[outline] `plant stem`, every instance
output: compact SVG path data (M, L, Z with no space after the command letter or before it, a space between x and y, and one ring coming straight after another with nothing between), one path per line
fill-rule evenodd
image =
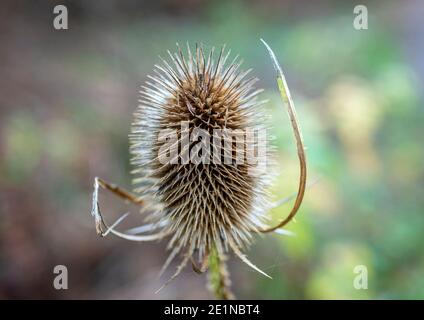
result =
M235 298L233 294L230 289L231 283L230 277L227 268L226 262L227 258L224 254L220 254L215 247L211 251L209 257L209 263L208 286L214 295L216 299L221 300L230 300Z

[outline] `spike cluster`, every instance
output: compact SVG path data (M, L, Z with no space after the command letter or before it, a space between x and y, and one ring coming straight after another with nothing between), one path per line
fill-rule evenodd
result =
M178 274L186 263L197 254L199 261L203 261L213 249L223 256L229 248L245 262L259 271L254 265L249 262L242 252L246 245L250 243L252 233L264 228L264 214L270 206L267 199L266 189L270 182L269 175L265 172L254 175L255 165L245 161L241 164L237 163L184 163L184 155L193 151L197 143L191 141L184 147L184 134L191 135L195 129L201 129L213 136L214 129L229 129L243 132L248 129L267 129L267 122L261 110L262 101L257 101L257 95L262 91L253 89L257 79L247 77L250 71L240 71L241 63L236 56L229 64L230 51L226 51L224 47L215 52L214 47L206 54L202 46L196 46L194 53L188 47L185 55L179 46L176 53L168 52L169 60L162 59L162 64L155 66L155 75L150 77L141 91L140 104L136 112L130 137L132 162L135 167L136 190L150 205L144 207L150 224L144 231L159 231L165 237L170 237L168 247L171 252L164 269L178 253L182 252L184 256L174 276ZM175 130L178 149L178 157L176 162L163 163L160 159L160 153L166 142L160 139L160 133L170 129ZM222 159L226 151L234 161L236 156L233 150L227 150L222 146L218 157ZM244 149L258 147L258 142L245 139ZM267 151L264 159L257 159L269 165L269 145L266 139ZM233 141L228 145L232 148L236 145ZM183 128L182 123L188 124Z

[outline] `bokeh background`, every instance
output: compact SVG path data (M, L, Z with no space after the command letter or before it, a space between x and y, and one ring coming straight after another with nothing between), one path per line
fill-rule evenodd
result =
M424 2L420 1L214 1L186 0L144 1L1 1L0 13L0 299L22 298L87 299L127 299L212 298L205 288L206 278L187 267L179 278L158 294L153 294L173 271L175 263L161 280L157 273L166 258L165 243L134 243L111 237L101 239L96 235L90 213L93 177L99 176L131 189L127 134L137 102L139 87L167 49L174 49L176 42L203 42L207 48L226 44L243 57L245 68L252 67L266 91L262 96L269 99L268 109L273 118L278 150L279 176L273 191L276 199L295 193L298 177L298 164L289 121L280 103L270 60L258 38L266 39L278 55L290 85L304 133L311 179L320 178L319 183L309 189L297 220L288 226L297 236L267 235L259 238L248 253L252 261L272 276L270 280L256 273L233 256L230 260L233 288L238 298L278 299L424 299L424 111L423 106L424 52ZM103 209L109 217L117 217L130 209L110 194L102 193ZM65 3L69 12L69 29L61 32L53 28L53 6ZM366 3L369 15L369 30L358 31L353 28L353 6ZM58 264L67 266L69 273L69 289L60 291L53 289L53 267ZM353 288L354 269L359 264L368 268L368 291ZM289 212L290 204L271 212L276 220ZM135 213L122 227L140 224L140 218Z

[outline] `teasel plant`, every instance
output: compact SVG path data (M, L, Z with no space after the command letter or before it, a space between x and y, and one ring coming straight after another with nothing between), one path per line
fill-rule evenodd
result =
M269 129L263 106L267 101L259 101L257 97L261 91L254 88L257 78L248 76L251 70L240 71L241 62L237 56L230 61L230 51L223 47L205 52L203 45L196 45L193 51L189 44L184 51L178 44L175 54L168 51L168 58L159 65L155 65L155 72L141 89L140 104L135 113L130 136L130 151L132 159L135 189L129 192L100 178L95 178L91 213L94 218L97 233L103 237L111 234L127 240L138 242L168 240L167 247L169 255L162 268L161 275L175 257L180 256L180 261L173 274L158 291L175 279L189 262L196 273L208 272L208 286L217 299L233 299L230 276L226 265L229 253L233 253L251 268L265 276L271 278L248 259L245 253L255 234L275 233L288 234L283 228L294 218L300 207L305 193L307 170L303 139L296 112L285 77L273 51L265 41L261 39L273 62L279 91L289 117L297 147L300 171L297 194L274 202L270 200L269 189L273 178L271 140L267 137L264 143L269 147L258 161L266 161L266 170L257 170L257 165L245 161L240 164L234 163L234 150L219 149L231 157L230 163L199 163L183 162L183 157L193 151L196 145L192 142L183 144L184 135L192 133L195 128L200 128L209 133L216 129L244 130L248 128ZM145 216L145 224L122 232L116 228L130 213L124 214L112 224L107 223L101 211L98 198L99 188L107 189L127 202L135 204ZM165 142L158 137L163 132L172 128L176 134L172 146L181 145L176 161L160 162L161 150ZM269 226L268 211L289 201L295 198L294 204L288 216L275 225ZM258 148L260 142L244 139L243 149ZM235 147L231 141L226 148ZM188 124L183 129L181 123Z

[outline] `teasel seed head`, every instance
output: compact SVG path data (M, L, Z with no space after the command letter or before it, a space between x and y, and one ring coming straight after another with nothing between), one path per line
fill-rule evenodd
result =
M249 71L240 71L241 62L236 57L230 61L230 52L223 47L217 53L213 47L207 54L201 46L196 46L193 54L188 44L185 56L179 45L176 54L168 51L169 59L156 66L155 73L142 88L140 104L135 114L130 141L137 187L135 191L145 197L147 203L151 203L149 219L170 237L168 248L172 251L164 268L179 251L184 252L183 265L197 253L200 262L213 250L223 255L230 248L244 261L255 268L241 252L251 242L253 233L265 227L264 214L269 207L267 192L271 179L271 146L267 137L262 141L246 135L246 131L258 132L268 128L266 116L262 110L263 101L258 101L257 96L261 91L254 88L257 78L248 77ZM186 133L190 138L198 128L213 137L215 129L232 130L244 138L241 148L244 152L242 163L236 163L235 140L228 144L222 143L218 156L222 163L200 163L184 162L185 153L191 155L197 143L184 141ZM167 142L160 138L160 133L171 129L176 133L174 144L178 145L177 163L160 161L161 150ZM266 145L265 151L254 164L246 158L248 149L264 147L261 143ZM223 154L231 155L231 164L224 163ZM265 164L266 169L258 170L258 163Z
M141 90L140 105L136 111L130 139L136 177L134 181L138 186L133 194L100 178L95 177L91 214L94 218L98 234L105 236L109 233L131 241L152 241L169 238L168 247L170 254L163 267L162 272L179 252L183 253L183 258L176 271L164 286L176 277L190 259L195 272L203 273L210 263L210 286L218 298L231 298L230 281L225 264L227 257L226 253L231 250L244 262L257 271L268 276L247 259L243 251L251 242L253 232L291 234L281 228L291 221L299 210L305 193L307 176L306 158L303 140L294 105L285 77L274 53L267 43L261 39L268 51L272 60L281 97L286 107L296 143L299 162L299 184L294 204L288 216L272 227L265 225L266 212L294 198L290 197L269 204L267 190L275 173L272 164L271 150L266 117L261 110L263 102L257 100L258 90L253 89L257 78L246 78L250 70L242 72L237 57L228 63L230 54L223 46L217 54L213 48L206 55L202 46L196 46L193 55L188 44L186 57L178 45L177 53L168 52L169 59L156 66L155 73ZM112 226L106 222L100 210L98 199L98 188L106 189L125 200L134 203L147 213L147 224L124 232L117 231L115 227L130 214L123 214ZM198 254L198 261L193 257Z

